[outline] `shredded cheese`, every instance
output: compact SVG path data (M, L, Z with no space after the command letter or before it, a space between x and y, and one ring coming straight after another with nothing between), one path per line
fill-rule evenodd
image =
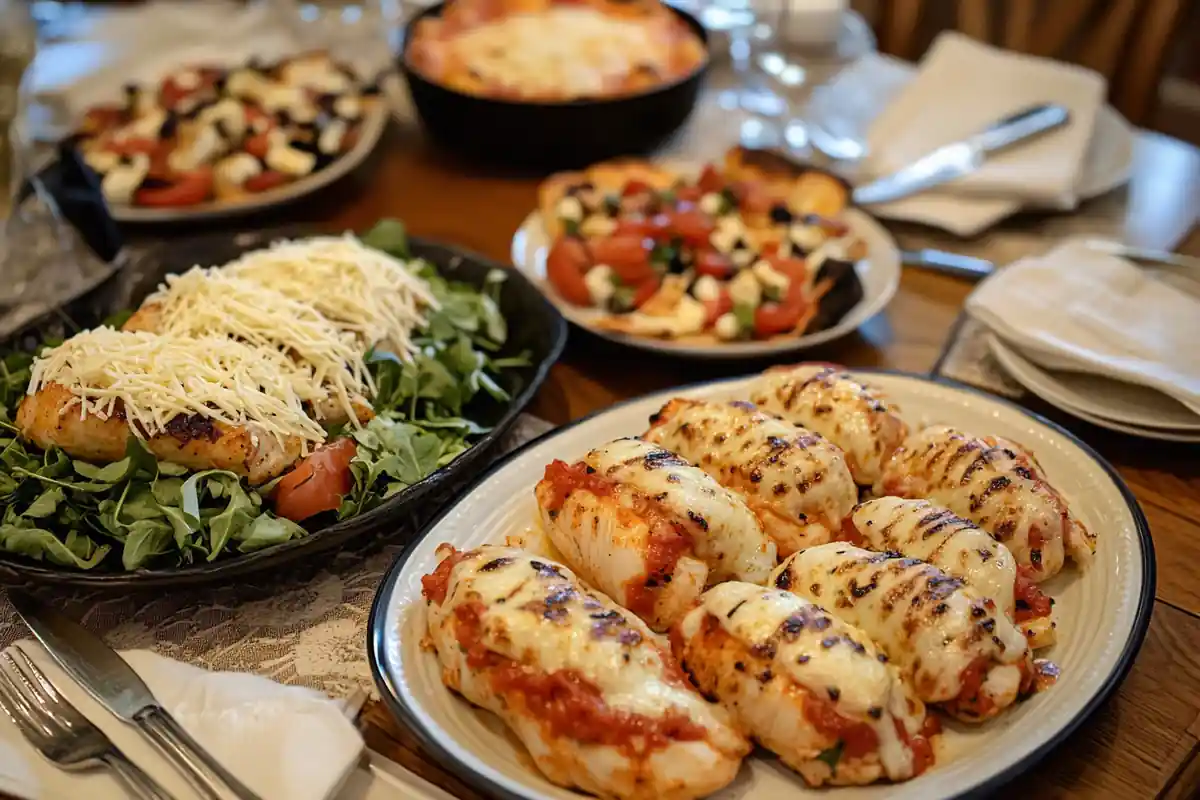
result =
M169 422L180 415L197 415L231 426L251 426L281 440L294 435L308 442L322 442L327 434L306 412L304 405L325 397L325 390L308 366L290 358L278 349L251 345L223 336L192 337L146 332L125 332L103 327L77 334L34 361L28 393L32 395L51 382L65 387L75 396L81 419L90 414L105 420L123 412L131 430L142 439L165 433Z
M157 306L155 331L184 336L226 335L260 347L281 350L312 368L315 380L326 385L339 406L351 421L357 421L352 399L374 393L374 387L363 358L364 349L353 334L341 329L312 306L274 290L261 282L242 278L223 268L196 268L180 275L169 276L157 292L146 299L144 306Z
M317 237L296 241L279 241L267 249L248 253L222 269L227 274L260 283L296 301L310 305L341 328L354 333L359 339L362 349L383 349L407 361L417 350L411 339L412 330L426 325L425 309L437 309L439 305L425 282L415 275L406 264L380 251L367 247L351 234L339 237Z

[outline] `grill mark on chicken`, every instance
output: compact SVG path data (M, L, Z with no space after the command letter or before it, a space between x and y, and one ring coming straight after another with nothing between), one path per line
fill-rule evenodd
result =
M688 462L683 459L674 453L664 449L657 449L645 454L641 461L644 468L649 471L666 467L688 466ZM631 465L635 463L640 459L633 459L625 463Z
M186 415L180 414L168 421L164 431L182 444L197 440L207 440L215 443L221 435L212 419L198 414Z
M513 563L514 559L510 557L500 557L488 562L480 567L479 571L484 572L492 572Z
M978 512L984 505L992 494L1002 491L1013 484L1011 480L1004 476L997 476L991 480L986 488L980 493L971 497L970 509L972 513Z

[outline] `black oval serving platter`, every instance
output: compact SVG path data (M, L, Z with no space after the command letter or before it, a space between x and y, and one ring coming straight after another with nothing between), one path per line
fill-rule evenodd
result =
M513 101L466 94L432 82L407 63L408 34L421 18L440 15L445 3L438 3L415 12L405 26L406 33L398 63L421 121L434 141L471 158L497 165L545 170L579 167L620 155L640 154L653 150L683 125L693 110L710 65L707 61L692 73L676 81L638 94L557 103ZM678 9L670 7L707 46L708 34L697 19Z
M471 416L491 429L455 460L375 508L356 517L311 530L309 536L255 552L182 567L126 571L72 570L0 551L0 584L77 586L98 589L122 590L207 584L270 570L371 537L392 537L414 513L423 518L435 511L446 493L475 475L487 454L510 427L538 390L566 343L567 323L534 285L519 272L476 254L448 245L412 237L408 241L413 256L427 259L447 278L481 287L492 269L505 269L508 279L501 285L500 310L509 322L509 337L498 356L529 354L530 366L505 371L500 382L512 398L506 405L490 401L470 409ZM119 273L90 295L35 322L4 345L3 349L30 349L49 336L65 336L97 324L112 312L137 306L169 274L184 272L196 264L212 265L226 263L245 252L267 246L271 241L328 233L312 227L290 226L242 234L211 234L156 244L134 256Z

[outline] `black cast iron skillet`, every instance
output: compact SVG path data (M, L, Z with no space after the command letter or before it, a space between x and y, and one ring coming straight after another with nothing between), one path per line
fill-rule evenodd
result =
M422 124L435 142L475 160L502 166L546 170L580 167L616 156L646 153L661 144L686 121L693 109L708 68L708 62L684 78L635 95L557 103L515 101L468 95L433 82L408 65L407 54L411 31L419 20L440 15L445 3L439 3L414 13L407 23L399 64ZM671 8L706 45L708 38L703 26L690 14Z
M213 562L174 568L142 569L128 572L98 567L91 571L69 569L0 551L0 584L80 586L100 589L119 590L215 583L258 572L274 571L284 564L349 546L354 541L410 529L407 519L430 514L453 487L475 475L487 453L529 403L563 349L567 334L564 320L535 287L518 270L506 269L508 279L501 285L500 308L509 323L509 338L498 356L514 356L524 351L530 354L530 366L505 372L501 380L512 399L507 405L484 399L465 413L491 430L451 463L372 510L344 521L313 528L310 536L252 553L228 555ZM67 336L76 329L91 327L116 310L136 307L168 274L184 272L196 264L220 264L281 238L296 238L321 232L310 228L291 226L244 234L213 234L164 243L138 256L85 302L72 304L69 325L64 325L64 315L57 312L7 342L3 349L35 347L46 336ZM491 269L505 269L500 264L461 249L411 237L412 255L429 260L449 279L481 286ZM119 552L113 562L119 568Z

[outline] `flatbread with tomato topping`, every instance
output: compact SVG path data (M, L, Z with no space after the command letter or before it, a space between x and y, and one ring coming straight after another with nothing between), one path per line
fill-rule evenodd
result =
M734 147L721 162L706 165L697 175L632 158L602 163L584 170L550 175L539 188L539 214L552 243L547 256L547 276L554 290L568 303L602 312L593 323L599 328L639 336L705 342L802 335L832 325L861 299L862 291L853 264L866 255L866 247L839 218L849 200L849 187L838 176L796 163L777 153Z

